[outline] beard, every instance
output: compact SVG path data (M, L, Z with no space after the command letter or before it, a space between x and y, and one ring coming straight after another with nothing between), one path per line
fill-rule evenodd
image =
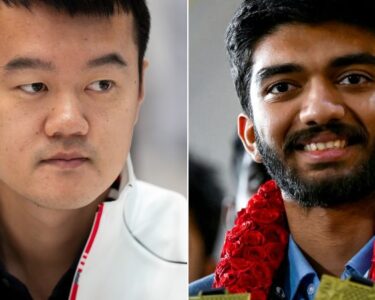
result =
M272 149L261 137L255 127L255 138L258 149L268 172L282 190L288 196L296 201L303 207L307 208L318 207L329 208L348 203L354 203L371 195L375 190L375 146L370 152L369 157L353 166L353 170L344 174L321 178L306 178L300 174L297 169L289 166L280 156L275 149ZM299 141L310 138L316 135L320 132L327 130L346 137L349 145L364 145L368 144L368 134L364 129L342 124L328 124L324 126L316 126L296 133L286 138L283 150L284 158L296 151L303 150ZM323 170L327 168L335 167L334 163L316 164L316 169ZM339 167L339 163L336 163L337 167Z

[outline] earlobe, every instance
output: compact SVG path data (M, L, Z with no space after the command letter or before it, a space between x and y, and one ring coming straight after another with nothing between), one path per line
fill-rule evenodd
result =
M253 160L259 163L262 162L262 157L258 150L255 138L255 135L253 122L249 117L244 114L240 114L238 117L238 134L247 152L252 156Z

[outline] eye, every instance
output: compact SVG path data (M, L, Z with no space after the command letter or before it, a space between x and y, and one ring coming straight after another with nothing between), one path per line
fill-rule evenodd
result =
M289 92L296 89L297 87L294 85L290 83L286 82L280 82L270 86L266 91L267 94L279 94Z
M32 94L41 93L39 92L47 91L48 89L46 85L44 83L40 82L37 82L35 83L20 85L18 88L27 93Z
M90 90L98 92L104 92L109 90L114 86L114 82L110 80L100 80L94 82L89 85L88 85L87 89Z
M371 77L363 74L351 73L353 74L349 74L339 79L338 84L345 85L358 85L373 81Z

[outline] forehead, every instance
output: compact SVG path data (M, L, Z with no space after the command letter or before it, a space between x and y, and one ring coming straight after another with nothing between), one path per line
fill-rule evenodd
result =
M289 63L299 64L305 67L321 67L326 65L333 59L342 56L360 53L375 53L375 38L374 34L363 29L352 26L339 23L327 23L318 25L292 24L282 25L258 42L253 54L253 70L256 74L256 70L268 66Z
M45 5L33 5L30 10L23 7L9 7L1 2L0 7L0 41L1 63L5 60L9 59L15 56L32 56L47 55L51 58L74 53L78 56L83 55L97 55L97 52L120 51L126 49L136 49L135 45L132 15L121 11L110 17L98 16L89 16L78 14L73 17L64 12L60 12L53 8Z

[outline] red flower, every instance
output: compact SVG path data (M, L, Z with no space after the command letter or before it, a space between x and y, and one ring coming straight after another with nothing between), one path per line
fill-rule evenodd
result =
M242 249L242 257L247 260L253 260L251 261L257 260L261 260L264 258L264 254L263 247L244 247L244 249Z
M288 241L288 234L284 207L280 191L274 181L269 181L261 186L257 194L249 200L247 208L241 210L238 214L233 228L227 233L220 261L216 268L215 274L214 287L224 287L233 293L250 292L252 300L266 300L269 288L271 286L274 274L284 258L286 246Z
M257 231L248 231L244 233L241 239L241 242L246 244L247 245L251 246L255 246L264 244L265 240L265 238L263 234L261 232Z
M269 223L273 223L279 219L282 215L283 212L280 212L278 209L274 208L270 208L268 209L254 209L249 212L250 217L257 223L264 223L268 224Z
M267 226L266 225L262 232L265 237L265 241L266 240L271 243L276 243L287 244L289 235L288 231L285 230L285 228L277 224L271 224Z

